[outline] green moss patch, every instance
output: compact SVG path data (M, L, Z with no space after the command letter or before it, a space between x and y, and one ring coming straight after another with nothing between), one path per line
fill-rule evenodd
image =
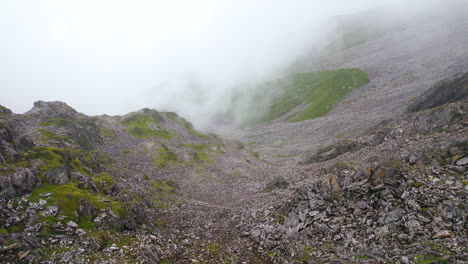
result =
M173 164L177 163L177 156L174 152L170 151L168 147L167 146L163 144L160 148L157 149L157 156L153 164L154 165L159 168L163 168L171 164Z
M338 70L317 72L305 73L300 73L291 77L291 85L285 89L285 93L279 98L275 100L267 120L271 120L282 115L282 114L290 111L300 104L307 104L306 108L295 115L288 116L288 120L295 122L311 119L326 115L332 108L338 102L354 89L369 83L367 73L359 69L340 69Z
M447 260L439 256L435 255L422 255L422 254L416 256L414 262L416 264L448 264L451 263Z
M289 113L298 106L303 106L300 110L286 117L287 121L296 122L312 119L326 115L335 105L354 89L364 86L369 82L367 73L358 68L347 68L327 71L298 73L279 80L270 82L260 87L251 104L264 101L265 94L279 94L273 98L272 102L268 103L263 111L256 106L247 106L251 110L250 119L246 120L244 125L253 125L261 123L266 123Z
M35 188L30 195L30 199L33 203L39 201L41 193L52 193L51 198L48 199L48 204L57 204L59 207L60 213L66 217L65 221L71 220L79 223L82 228L90 228L90 219L78 219L77 211L79 200L83 198L87 200L93 206L98 209L103 209L110 208L115 214L120 215L124 214L125 211L120 203L108 197L85 190L78 188L76 183L71 182L63 185L56 185L44 184L44 186L40 188Z
M63 156L65 152L65 150L57 148L51 147L34 147L24 153L24 157L28 160L34 159L38 159L43 160L46 164L42 165L40 168L41 171L46 171L59 166L63 164L64 160Z
M153 116L139 115L135 115L123 120L121 123L127 127L127 132L136 137L148 139L149 138L155 138L168 139L168 140L172 138L172 134L168 131L164 129L156 129L152 128L158 124L158 120L156 120Z
M105 193L107 193L115 184L114 180L112 178L109 174L104 172L92 177L92 180L96 183L96 187L101 191Z
M150 183L153 190L155 191L153 196L151 197L150 198L157 207L164 208L168 208L175 204L175 200L173 199L173 195L176 194L177 189L179 188L177 184L173 180L167 179L169 180L150 180L149 183Z
M72 120L61 117L51 117L37 123L40 126L68 126L73 125L73 121Z

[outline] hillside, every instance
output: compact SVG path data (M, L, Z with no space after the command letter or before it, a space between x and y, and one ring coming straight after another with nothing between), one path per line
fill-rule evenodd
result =
M379 16L359 17L359 23L346 24L357 17L347 17L341 25L343 36L331 42L324 52L303 57L282 77L258 86L246 105L240 95L220 115L231 119L237 110L251 113L239 129L222 135L203 133L178 114L146 108L120 116L88 116L59 101L37 101L29 112L18 114L0 105L0 263L223 263L227 264L254 263L397 263L401 264L450 263L468 263L468 224L467 219L468 161L468 38L462 34L468 27L468 18L458 13L447 19L421 20L409 27L404 20L375 28L371 22Z
M440 80L463 71L468 67L468 55L466 50L468 39L459 33L466 31L468 20L460 13L453 13L449 19L437 16L437 19L429 19L413 18L419 23L411 23L411 19L393 21L385 27L390 29L379 35L347 47L340 46L339 52L330 52L314 53L302 59L290 69L293 73L353 68L361 69L368 74L369 83L358 89L354 89L326 115L314 119L301 122L276 122L245 129L229 136L251 144L260 153L260 157L276 164L293 164L300 161L302 156L316 151L321 147L335 143L343 138L352 139L361 135L369 128L384 120L390 120L403 114L408 105L430 87ZM362 14L352 17L360 22L357 28L364 32L380 22L372 20L379 15L375 14L366 19ZM350 26L354 33L355 27Z
M253 95L248 94L253 98L248 105L238 105L246 99L239 97L233 98L232 108L242 107L244 111L250 113L242 122L242 126L252 126L257 124L270 123L276 120L282 120L292 122L297 122L312 119L326 115L336 104L354 89L361 87L368 83L367 73L359 69L340 69L336 70L313 72L305 72L297 73L279 80L268 82L256 88ZM233 112L235 109L229 109L228 112Z
M325 148L294 166L275 166L257 158L258 154L240 142L225 140L195 131L190 123L174 114L145 109L123 116L88 117L60 102L36 102L33 109L21 116L1 107L1 156L0 183L1 257L4 262L41 263L237 263L357 263L399 259L400 263L427 263L464 263L466 259L466 211L465 205L467 186L467 130L468 93L465 73L449 78L438 84L414 105L429 105L434 101L433 92L445 91L445 99L437 98L437 107L426 107L404 115L394 121L379 124L354 141L344 140ZM453 103L450 91L455 91L459 99Z

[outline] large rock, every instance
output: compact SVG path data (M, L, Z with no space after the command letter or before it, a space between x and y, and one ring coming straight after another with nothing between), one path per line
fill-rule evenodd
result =
M448 78L441 81L425 92L408 107L408 111L413 112L436 107L440 106L444 104L466 99L468 99L468 72L464 72L466 73L461 73Z
M58 184L56 185L67 183L69 180L69 169L66 165L62 165L62 166L55 167L46 172L45 175L47 182L47 183L52 184Z
M88 200L84 198L80 198L78 202L78 207L77 212L80 217L83 216L90 216L93 218L97 216L98 212L98 211Z
M77 114L79 113L71 107L66 104L66 103L58 101L44 102L46 101L36 101L38 102L34 102L34 105L32 109L27 112L27 114L38 114L38 115L51 117L52 116L60 116L66 118L68 118Z
M307 158L299 164L310 164L310 163L326 161L337 157L343 154L350 152L355 152L365 147L367 145L364 143L353 141L343 141L336 144L328 146L320 150L316 153L310 157Z
M16 148L20 151L24 151L30 149L30 148L34 147L34 142L29 138L25 135L23 135L18 137L14 140L15 142Z
M29 169L25 168L21 168L17 170L13 173L15 174L11 175L11 183L17 194L23 194L30 193L35 185L36 183L36 178L35 176Z
M4 152L6 154L6 158L10 160L9 161L15 162L17 161L19 156L17 152L10 143L0 138L0 150Z
M370 182L374 185L376 186L377 185L382 184L387 180L394 178L398 173L398 170L394 167L389 166L385 165L380 165L375 168L372 173L370 178Z
M332 175L328 175L321 181L322 191L322 195L324 199L329 200L342 200L343 196L343 194L340 185L336 176Z
M11 115L12 113L13 112L9 109L5 107L0 105L0 115Z

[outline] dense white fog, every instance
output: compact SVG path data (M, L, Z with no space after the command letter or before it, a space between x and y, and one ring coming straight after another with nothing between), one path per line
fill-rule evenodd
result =
M31 109L33 101L41 100L50 101L57 100L64 101L79 111L89 115L108 114L121 114L147 107L165 111L176 111L202 128L208 125L214 113L223 109L235 89L247 89L256 83L279 76L292 63L312 49L321 47L327 40L330 18L371 9L391 7L393 11L424 10L446 1L396 1L351 0L301 0L281 1L277 0L195 1L115 1L14 0L0 2L0 103L18 113Z

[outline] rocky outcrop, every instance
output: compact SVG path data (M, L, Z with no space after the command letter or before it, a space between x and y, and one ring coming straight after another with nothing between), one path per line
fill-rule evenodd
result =
M317 162L321 162L333 159L347 153L353 153L367 147L374 147L381 144L386 141L394 139L402 138L414 135L425 135L433 133L456 131L468 126L468 101L465 100L460 102L447 104L440 107L419 112L409 114L399 119L383 123L371 128L365 136L353 141L342 141L332 145L323 148L319 150L314 154L305 158L298 164L302 165ZM420 155L423 153L415 153L415 155Z
M468 99L468 72L460 73L439 82L420 96L408 107L408 111L413 112L419 111L436 107L449 103L455 102L456 101Z
M301 162L298 164L306 164L316 162L320 162L328 160L333 159L345 153L354 152L366 146L366 144L364 143L352 141L350 142L345 141L332 145L328 146L319 150L317 153Z
M69 182L69 170L68 166L64 165L56 167L55 167L51 169L44 173L47 183L52 184L64 184L68 182Z

